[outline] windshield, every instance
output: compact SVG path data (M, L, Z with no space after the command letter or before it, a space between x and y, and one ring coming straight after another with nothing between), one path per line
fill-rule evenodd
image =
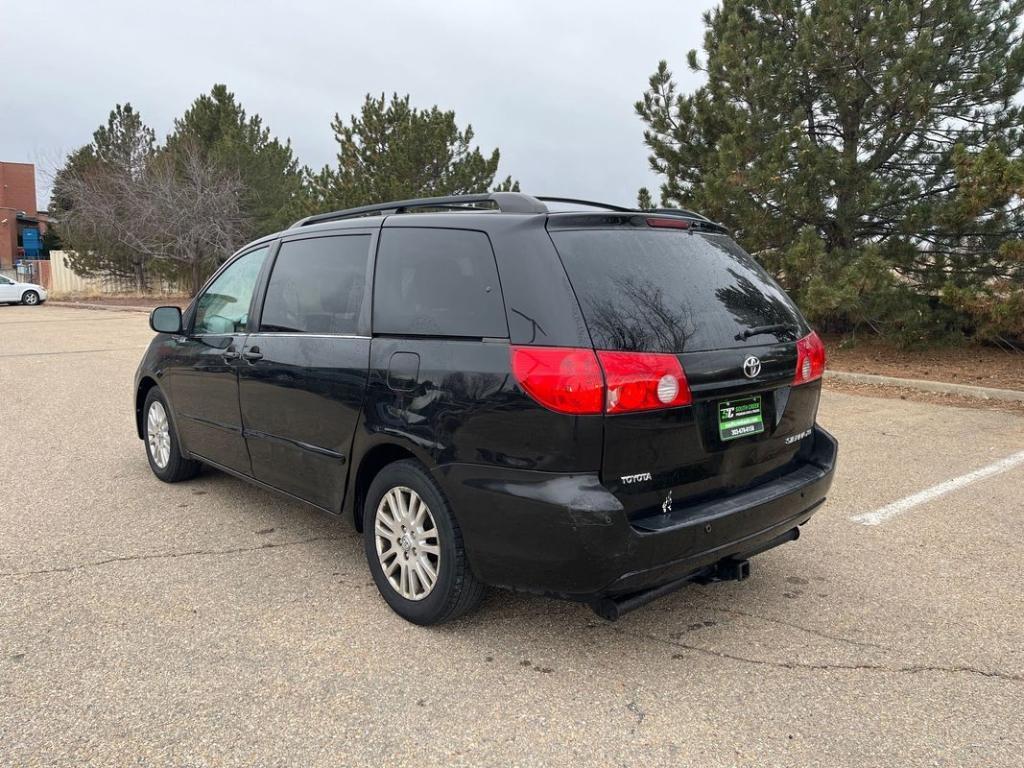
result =
M804 322L792 301L753 259L726 235L637 230L593 229L550 232L578 297L595 346L599 349L679 353L791 341L804 335Z

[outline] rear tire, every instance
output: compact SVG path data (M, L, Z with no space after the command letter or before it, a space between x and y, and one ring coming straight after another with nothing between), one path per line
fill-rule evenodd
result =
M172 483L190 479L197 475L201 467L200 463L183 457L180 451L180 446L170 414L170 409L158 387L154 386L147 393L143 413L143 437L148 460L153 473L162 481Z
M40 299L39 295L36 291L31 290L23 292L22 303L29 306L34 306L40 303L39 299Z
M363 513L364 548L372 576L383 598L396 613L406 620L419 625L433 625L452 620L477 608L484 595L484 585L476 579L469 566L460 528L440 487L420 463L414 460L403 460L385 466L373 480L366 496Z

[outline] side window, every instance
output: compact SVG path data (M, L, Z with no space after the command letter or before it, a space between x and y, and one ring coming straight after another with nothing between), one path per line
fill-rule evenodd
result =
M279 249L268 285L260 325L260 331L336 334L356 334L365 288L365 275L369 249L370 235L346 235L315 238L284 242Z
M479 232L462 230L396 228L383 230L377 259L374 289L373 332L388 334L503 338L508 336L507 322L494 256L487 236Z
M222 272L198 299L192 334L230 334L243 332L246 326L251 299L264 261L269 251L268 245L241 256Z

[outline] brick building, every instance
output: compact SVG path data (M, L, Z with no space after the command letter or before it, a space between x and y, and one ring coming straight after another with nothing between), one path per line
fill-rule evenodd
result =
M40 243L46 228L46 214L37 210L34 164L0 162L0 269L11 269L18 259L29 257L40 258L33 252Z

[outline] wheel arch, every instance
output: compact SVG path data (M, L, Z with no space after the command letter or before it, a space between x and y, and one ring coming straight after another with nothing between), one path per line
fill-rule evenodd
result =
M366 494L373 480L384 467L395 462L408 459L421 460L418 456L406 447L392 442L375 444L362 455L353 480L351 512L353 522L357 531L363 531L362 509Z
M143 440L143 411L146 399L150 390L157 386L157 382L152 377L147 375L142 377L139 383L135 398L135 418L138 438Z

